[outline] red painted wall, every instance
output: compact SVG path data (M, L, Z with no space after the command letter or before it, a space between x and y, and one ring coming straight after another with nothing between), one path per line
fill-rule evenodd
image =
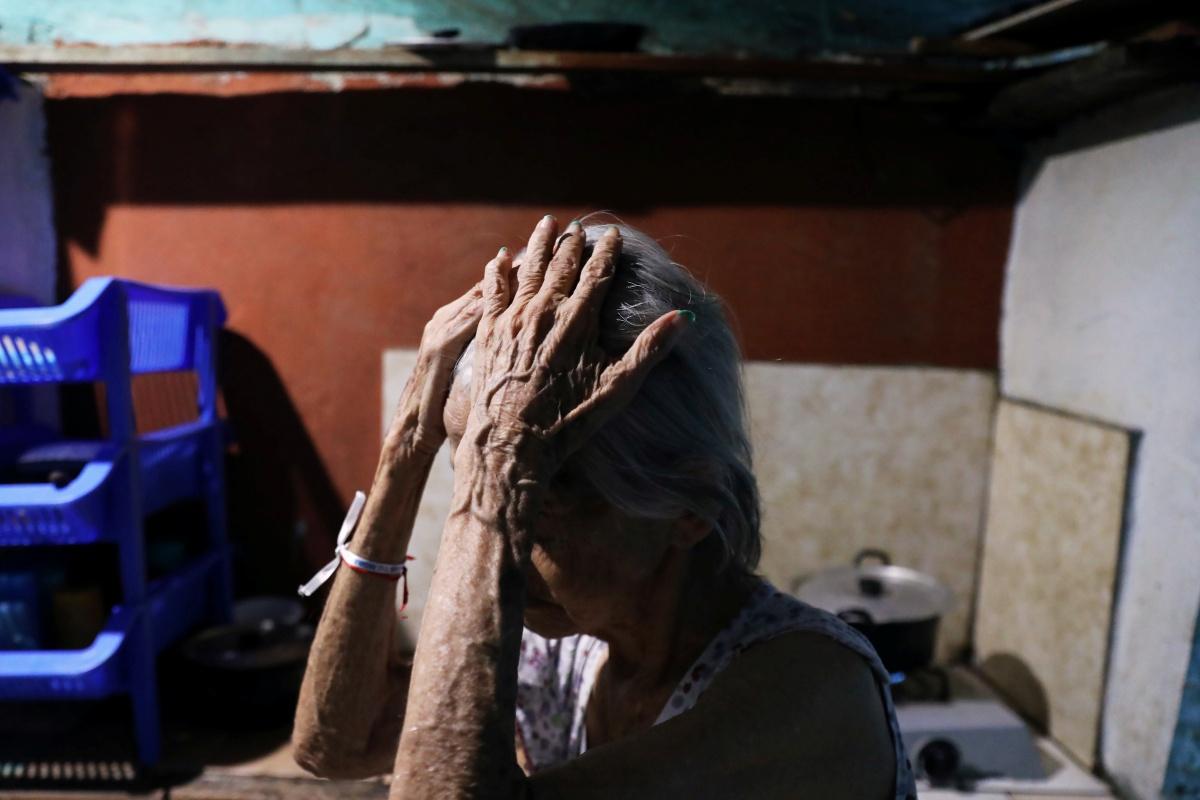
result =
M857 364L916 364L995 369L1000 298L1016 172L1015 159L989 143L895 111L761 99L606 96L477 86L448 90L266 95L231 99L158 95L47 102L56 194L63 293L97 273L218 288L230 309L227 392L243 441L244 470L230 475L248 505L254 493L289 493L286 510L254 521L255 527L290 528L289 514L318 529L297 561L322 559L342 502L371 478L379 434L381 354L386 347L413 346L433 309L467 288L499 244L518 245L536 218L549 211L563 219L603 208L665 240L669 250L729 300L750 358ZM254 541L285 541L287 533L274 529Z

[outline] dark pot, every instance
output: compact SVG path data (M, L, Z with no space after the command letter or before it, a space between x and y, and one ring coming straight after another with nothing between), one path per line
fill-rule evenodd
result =
M851 566L822 571L797 584L794 595L809 604L833 613L859 631L872 643L884 665L891 672L909 672L926 666L933 661L940 619L953 603L949 589L932 577L908 568L892 565L890 557L883 550L869 549L859 553ZM873 559L879 563L868 564Z
M237 623L208 629L187 640L180 649L188 706L196 717L253 727L268 727L290 720L293 714L313 634L313 628L307 624L279 625L261 621L257 623Z

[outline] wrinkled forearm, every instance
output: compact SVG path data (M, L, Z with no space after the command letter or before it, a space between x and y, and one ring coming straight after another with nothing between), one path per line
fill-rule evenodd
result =
M404 727L396 758L392 795L407 798L518 798L525 790L524 776L514 757L514 730L517 664L522 630L525 585L523 571L528 559L531 522L540 504L541 482L525 471L515 456L471 449L457 464L454 503L445 529L415 660Z
M401 662L393 641L396 613L396 583L342 569L337 570L312 647L298 703L293 736L297 761L308 770L327 777L361 777L388 771L399 732L408 685L409 666ZM372 560L396 563L405 557L416 512L430 465L430 458L386 451L350 545L358 554Z

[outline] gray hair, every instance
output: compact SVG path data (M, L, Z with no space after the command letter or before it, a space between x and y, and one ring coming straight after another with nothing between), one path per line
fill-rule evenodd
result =
M631 517L673 521L688 512L709 524L723 545L723 562L753 571L761 553L759 495L752 467L742 385L741 353L720 299L680 265L650 236L620 223L622 247L614 278L600 314L599 345L614 358L624 354L647 326L668 311L690 309L697 318L663 361L648 375L637 394L621 412L605 424L569 460L563 473ZM586 225L585 259L609 225ZM456 369L468 381L473 346L468 348Z

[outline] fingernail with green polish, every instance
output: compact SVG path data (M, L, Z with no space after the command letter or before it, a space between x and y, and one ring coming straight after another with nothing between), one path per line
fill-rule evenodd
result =
M693 311L685 309L681 309L676 312L678 316L685 318L689 324L695 323L696 319L696 315Z
M497 256L503 256L508 254L508 249L506 246L502 246L498 251Z

